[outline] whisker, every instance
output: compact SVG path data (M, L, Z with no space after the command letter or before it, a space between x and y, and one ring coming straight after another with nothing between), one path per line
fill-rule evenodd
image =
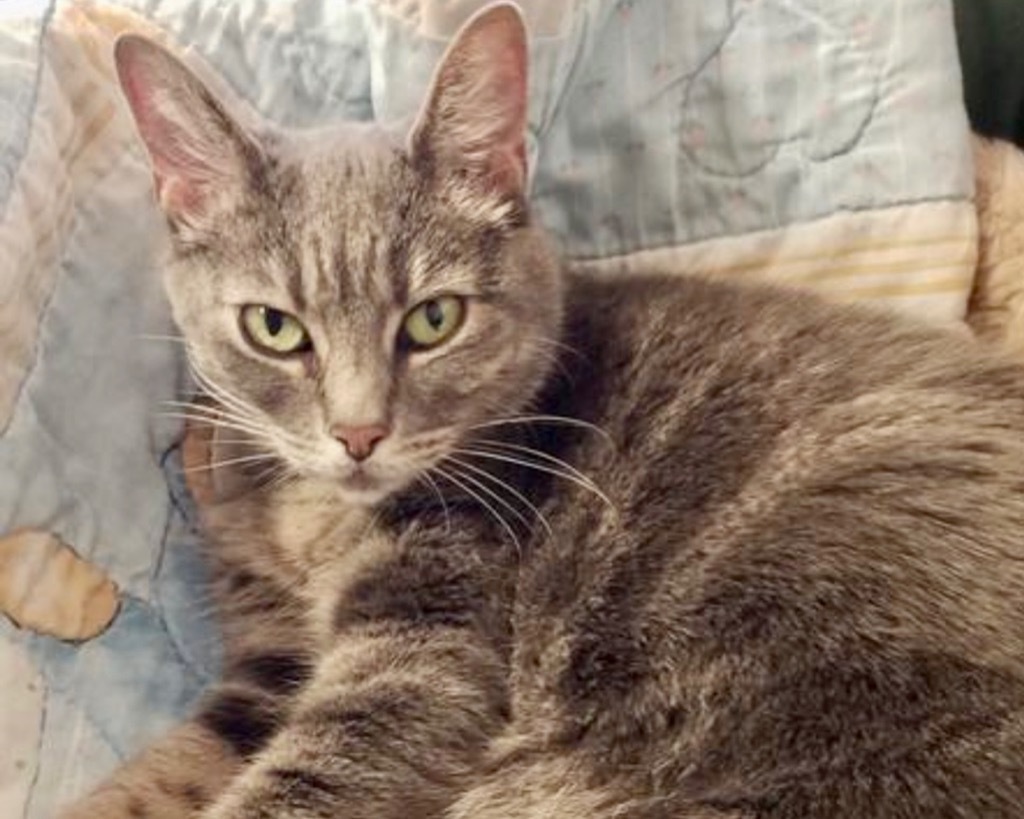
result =
M439 487L430 474L431 469L428 469L419 476L419 477L426 481L433 490L441 503L445 515L446 523L445 533L450 535L451 529L451 521L450 512L446 501Z
M264 415L258 409L213 380L210 376L203 371L192 355L188 355L188 360L190 368L199 383L228 409L232 409L238 414L254 418L259 418Z
M183 410L194 413L200 413L212 420L224 418L229 419L236 419L248 423L256 423L256 420L232 411L224 410L221 405L215 406L200 402L170 401L162 401L161 405L174 410Z
M298 478L299 474L293 470L289 464L280 458L272 458L267 467L259 471L252 479L257 490L265 492L273 492L290 482Z
M450 455L446 460L450 461L477 474L482 478L486 479L503 488L510 493L519 501L531 510L546 531L549 537L553 536L552 528L546 518L530 500L509 483L474 465Z
M166 399L159 402L164 405L180 407L201 409L208 412L212 412L223 413L224 411L220 405L205 403L201 401L191 400L186 400Z
M588 430L597 433L610 444L614 443L610 434L594 424L578 419L563 416L539 414L537 415L527 415L515 416L484 422L470 426L469 429L480 429L519 424L537 423L542 424L559 424Z
M161 403L166 406L183 408L189 411L204 413L213 418L224 419L236 422L240 425L252 427L252 431L260 437L271 441L278 438L287 442L295 447L302 447L303 441L294 434L271 425L270 419L261 413L251 409L237 410L223 404L213 406L199 402L187 402L166 400Z
M195 472L210 471L227 466L247 463L262 462L277 460L275 455L267 453L255 454L257 455L242 456L209 463L187 468L183 468L181 471L186 474Z
M225 389L219 386L198 370L193 368L197 381L204 391L216 400L220 407L225 410L232 411L239 415L250 416L257 416L256 412L243 401L237 398Z
M502 450L517 452L538 458L557 467L564 469L578 478L597 487L596 481L564 460L541 450L527 446L509 442L480 439L475 441L473 445L483 445Z
M457 448L457 453L518 465L549 474L571 482L592 493L603 501L613 510L617 510L614 504L596 483L585 476L581 478L571 473L549 466L530 461L523 458L497 453L492 451L466 448Z
M160 404L173 408L179 408L204 413L212 417L220 417L239 420L245 422L260 425L264 423L262 419L253 414L235 411L229 408L225 408L223 404L212 405L201 402L164 401Z
M231 419L207 416L186 412L158 412L159 417L209 424L220 428L227 429L242 433L247 433L255 437L265 439L269 437L267 431L253 426L249 424Z
M261 476L260 481L266 480L267 484L262 484L260 488L270 492L275 492L284 486L296 480L299 476L289 467L280 464L273 465L265 475ZM275 476L275 470L277 470L277 474Z
M246 420L260 420L256 415L251 413L238 411L219 402L215 404L201 401L187 401L165 400L160 403L166 406L193 409L214 415L234 417L240 418Z
M216 383L200 368L194 357L189 354L187 358L189 371L193 376L198 386L208 395L216 400L217 404L225 410L229 410L246 416L254 415L252 408L240 398L231 394L228 390Z
M476 478L466 473L464 468L471 466L460 460L449 456L445 458L444 462L456 464L464 469L457 474L463 479L470 483L506 509L527 528L532 528L530 519L514 506ZM474 467L469 467L476 472L484 472Z
M484 509L488 511L507 533L511 539L515 547L518 554L521 554L521 546L515 532L508 522L497 512L497 510L465 484L447 470L443 469L439 466L434 466L432 469L442 477L448 480L464 491L480 504Z

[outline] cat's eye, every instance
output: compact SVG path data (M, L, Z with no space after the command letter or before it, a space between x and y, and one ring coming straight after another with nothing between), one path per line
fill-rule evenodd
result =
M413 350L425 350L438 346L452 337L462 324L465 312L465 304L463 299L456 296L441 296L421 303L408 312L403 322L402 331L402 340L407 347Z
M279 355L287 355L305 352L311 348L311 343L307 332L299 320L286 312L263 305L248 305L243 308L241 314L241 323L246 335L252 344L260 350Z

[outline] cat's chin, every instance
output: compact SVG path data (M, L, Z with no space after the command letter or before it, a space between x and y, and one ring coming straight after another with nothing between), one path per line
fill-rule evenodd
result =
M358 466L354 468L350 465L331 463L318 468L307 463L301 471L297 470L306 484L318 486L318 491L335 497L342 504L354 507L367 507L376 506L404 489L416 477L369 466Z
M339 487L339 494L343 502L351 506L364 507L375 506L383 501L393 493L379 488L361 488Z
M402 485L369 476L364 473L357 473L341 479L336 484L338 492L344 502L353 506L375 506L400 490Z

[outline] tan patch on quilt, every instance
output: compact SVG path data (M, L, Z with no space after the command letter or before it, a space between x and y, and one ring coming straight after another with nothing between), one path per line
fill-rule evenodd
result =
M21 530L0 538L0 611L20 627L64 640L81 641L97 636L110 624L117 612L119 605L117 589L114 583L99 569L81 558L68 546L51 534L34 530Z

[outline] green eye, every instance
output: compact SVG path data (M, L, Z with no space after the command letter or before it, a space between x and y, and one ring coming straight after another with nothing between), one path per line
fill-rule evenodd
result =
M274 308L260 305L249 305L242 309L241 322L247 336L253 345L262 350L282 355L286 355L306 351L311 345L307 332L301 323L294 316Z
M465 311L464 300L455 296L442 296L421 303L412 309L405 317L402 329L403 340L414 350L425 350L436 346L448 340L461 326Z

